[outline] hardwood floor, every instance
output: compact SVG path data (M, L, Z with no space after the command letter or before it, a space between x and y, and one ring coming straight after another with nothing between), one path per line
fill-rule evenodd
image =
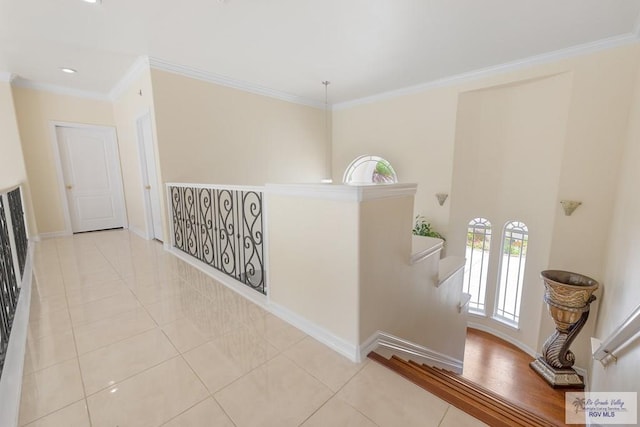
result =
M518 404L555 422L559 425L564 425L565 415L565 390L554 389L550 386L529 367L529 363L533 360L530 356L514 346L490 334L477 330L469 328L467 334L464 363L464 370L462 376Z

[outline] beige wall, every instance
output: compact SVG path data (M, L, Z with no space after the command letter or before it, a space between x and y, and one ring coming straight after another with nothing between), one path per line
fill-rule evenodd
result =
M286 102L154 69L151 74L153 86L159 153L164 182L196 182L218 184L262 185L268 182L318 182L324 177L326 165L326 148L323 110Z
M551 234L557 209L556 204L570 96L571 79L568 73L550 77L463 93L459 98L453 174L449 239L449 254L465 257L467 223L475 217L486 217L492 224L492 239L487 276L486 314L493 314L501 257L501 237L504 225L510 221L520 221L526 224L530 234L522 295L521 322L517 329L483 316L470 316L470 320L513 337L535 351L538 345L543 289L539 282L539 272L548 265L551 242Z
M266 194L269 269L269 296L271 302L288 309L355 347L359 344L358 317L359 276L358 217L358 203L323 199Z
M140 152L137 129L137 120L146 113L151 114L152 125L154 133L154 142L157 141L154 111L153 95L150 70L147 66L135 80L113 101L113 111L117 129L124 186L129 228L136 233L146 236L147 222L144 204L144 191L142 181L140 161ZM150 183L160 188L161 194L165 194L161 179L156 183ZM162 173L157 166L159 175ZM161 214L165 215L164 208Z
M14 87L13 92L15 108L22 144L23 153L30 186L38 232L42 234L63 232L65 228L62 200L58 187L58 177L54 158L53 129L51 123L55 121L108 126L115 126L111 102L80 98L20 87Z
M446 232L449 214L449 200L440 208L435 197L436 193L450 193L451 184L458 87L437 89L424 93L410 95L333 112L333 180L337 183L342 181L343 174L349 163L359 155L370 154L378 155L390 161L398 175L399 181L405 183L419 183L415 201L415 212L426 214L436 229Z
M633 309L640 304L640 230L638 223L640 216L640 193L637 186L640 181L640 169L637 162L640 157L640 71L636 76L635 89L631 90L633 101L625 143L617 188L615 192L614 213L612 225L608 232L609 237L606 255L606 267L604 277L605 286L600 305L600 311L597 322L596 338L604 339L628 317ZM640 383L640 372L638 368L640 361L640 339L637 337L630 345L616 352L618 361L609 365L606 370L597 362L593 361L591 391L623 391L636 392Z
M0 82L0 139L2 156L0 156L0 190L26 181L26 174L20 142L20 137L16 120L13 97L10 84L4 82Z
M17 122L11 85L7 82L0 82L0 151L2 154L0 157L0 190L19 184L23 184L24 207L27 219L28 231L31 237L38 234L32 204L30 191Z
M405 230L411 228L414 197L406 196L363 201L360 205L359 226L360 256L360 343L364 342L375 332L380 331L393 335L460 361L464 359L464 342L466 335L465 317L457 311L462 291L462 279L459 274L437 287L436 283L439 271L439 255L435 254L414 264L409 263L412 245L412 235Z
M634 44L484 78L364 105L333 111L333 179L340 179L345 168L354 157L361 154L378 154L390 160L402 182L418 182L415 211L424 215L446 236L451 234L450 210L460 195L453 192L454 155L458 105L461 93L523 82L564 73L570 76L571 81L551 102L566 103L566 91L570 91L568 112L564 121L565 132L560 173L554 185L556 198L545 198L545 212L555 209L554 223L544 220L545 227L536 238L550 243L549 257L544 268L559 268L583 273L602 281L604 272L605 245L611 220L614 192L630 100L630 92L640 56L640 45ZM570 217L564 217L559 204L560 199L580 200L584 204ZM541 341L552 331L552 322L541 307L542 317L536 350L540 351ZM451 193L450 198L443 207L438 206L434 196L437 191ZM581 345L577 357L584 364L590 358L586 348ZM539 173L544 182L548 182L549 167L540 163ZM527 286L543 286L539 279L531 278ZM454 234L447 244L454 247L459 244Z

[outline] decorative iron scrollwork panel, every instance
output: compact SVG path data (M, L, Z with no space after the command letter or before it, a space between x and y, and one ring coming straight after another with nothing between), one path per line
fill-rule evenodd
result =
M27 255L28 243L21 193L20 188L16 188L16 189L8 193L9 208L11 216L13 232L20 271L20 275L24 273L25 264Z
M197 259L265 294L263 222L262 194L257 191L245 191L220 188L202 188L171 186L169 190L172 201L172 215L174 246Z
M12 323L17 303L19 291L13 265L13 256L11 247L5 206L2 198L0 196L0 372L4 361L4 357L8 343Z

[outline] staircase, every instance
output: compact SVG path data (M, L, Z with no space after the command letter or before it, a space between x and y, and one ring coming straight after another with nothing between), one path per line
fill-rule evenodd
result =
M472 416L493 427L505 427L524 426L528 427L547 426L563 426L565 423L555 423L518 406L497 394L478 385L458 375L448 371L423 365L410 361L405 361L393 355L389 360L372 351L368 357L396 372L419 386Z

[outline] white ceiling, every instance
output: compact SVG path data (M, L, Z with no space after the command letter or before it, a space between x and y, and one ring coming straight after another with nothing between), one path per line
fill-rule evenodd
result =
M102 5L92 5L79 0L0 0L0 69L29 81L107 95L140 55L177 65L322 103L324 99L323 80L330 80L330 103L339 103L386 92L605 39L625 39L635 37L640 0L246 0L103 0ZM72 67L79 71L74 75L63 74L58 67Z

